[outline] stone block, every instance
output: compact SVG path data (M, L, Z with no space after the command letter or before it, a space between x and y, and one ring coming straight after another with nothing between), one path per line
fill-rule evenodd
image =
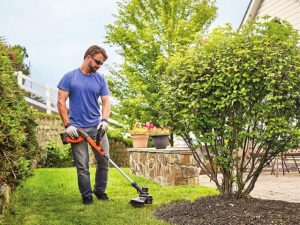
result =
M169 183L165 176L157 176L155 181L158 182L162 185L168 185Z
M158 163L165 165L167 165L169 161L169 154L157 154L157 159Z
M154 168L150 168L148 173L147 174L146 178L151 179L155 178L154 179L154 181L156 177L155 174L155 169Z
M163 174L163 167L164 167L162 163L156 163L154 169L155 167L155 177L159 176Z
M182 177L182 173L181 168L178 164L175 164L171 166L170 169L170 177L175 179L179 177Z
M179 156L176 154L170 154L170 162L169 160L170 164L175 164L179 163Z
M139 154L139 161L143 162L147 161L146 160L147 155L146 154L136 153Z
M154 157L152 157L148 159L148 163L147 163L149 168L153 168L156 161Z
M183 154L178 158L180 158L179 163L181 165L190 165L190 154Z
M187 179L187 185L199 185L200 184L199 177L198 175L197 177L195 177Z
M176 177L174 180L173 184L171 185L187 185L188 181L187 183L187 179L180 177Z
M200 172L200 169L196 167L190 166L183 166L182 168L181 166L182 173L182 177L185 178L189 178L198 177Z

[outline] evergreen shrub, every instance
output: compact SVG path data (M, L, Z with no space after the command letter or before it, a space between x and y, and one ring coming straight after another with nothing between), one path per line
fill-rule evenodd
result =
M35 131L36 125L37 125L34 118L33 111L26 102L22 91L18 86L16 77L13 70L12 63L8 56L8 52L7 47L4 43L0 41L0 169L0 180L7 183L12 186L17 185L20 181L30 174L31 165L38 152L38 148Z

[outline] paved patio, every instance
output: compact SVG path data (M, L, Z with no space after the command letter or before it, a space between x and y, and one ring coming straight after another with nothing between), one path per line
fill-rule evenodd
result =
M259 176L257 183L256 182L254 190L252 191L250 195L257 198L275 200L280 200L290 202L295 202L300 203L300 174L297 172L291 172L284 175L280 172L277 177L274 175L270 175L270 173L265 172ZM205 175L200 175L200 184L202 185L215 187L214 182L210 182L208 177Z

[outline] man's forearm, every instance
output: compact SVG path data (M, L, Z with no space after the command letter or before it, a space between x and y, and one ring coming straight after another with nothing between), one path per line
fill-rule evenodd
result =
M107 103L108 102L102 104L102 117L103 119L107 119L108 120L110 113L110 103L109 102Z
M68 112L68 108L67 110L66 104L62 104L58 102L58 106L57 104L59 114L64 125L65 126L69 123Z
M58 97L57 106L59 114L64 125L65 126L69 123L68 112L67 106L66 103L67 99L69 95L69 93L61 89L59 89L58 92Z

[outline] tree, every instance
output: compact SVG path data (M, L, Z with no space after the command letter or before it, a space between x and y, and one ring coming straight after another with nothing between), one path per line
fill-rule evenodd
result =
M160 101L165 114L161 119L172 127L174 132L182 136L188 145L199 165L215 183L221 194L241 198L248 195L252 190L259 175L264 167L276 156L280 153L298 147L300 135L299 129L300 85L300 60L299 37L296 31L286 22L277 20L263 20L259 22L252 22L238 31L233 31L229 24L227 27L215 29L204 42L199 40L199 44L188 51L174 54L166 71ZM223 175L220 183L217 178L218 170ZM199 154L199 149L204 155Z
M133 124L137 119L141 122L152 121L156 123L160 110L156 108L160 86L161 75L163 72L171 54L179 50L194 44L195 40L198 39L204 29L209 26L216 14L216 8L213 1L209 0L186 0L182 1L176 0L124 0L119 3L119 10L114 24L107 26L107 34L106 39L108 43L119 47L119 53L123 57L124 61L119 71L115 70L111 79L109 80L113 95L117 98L119 104L117 109L121 118L123 124Z
M11 61L11 65L15 71L20 71L25 75L29 75L30 73L30 69L28 65L24 62L28 57L27 51L26 48L20 45L16 45L10 46L12 45L7 45L4 38L0 36L0 43L4 44L3 45L2 48L6 48L9 60Z

